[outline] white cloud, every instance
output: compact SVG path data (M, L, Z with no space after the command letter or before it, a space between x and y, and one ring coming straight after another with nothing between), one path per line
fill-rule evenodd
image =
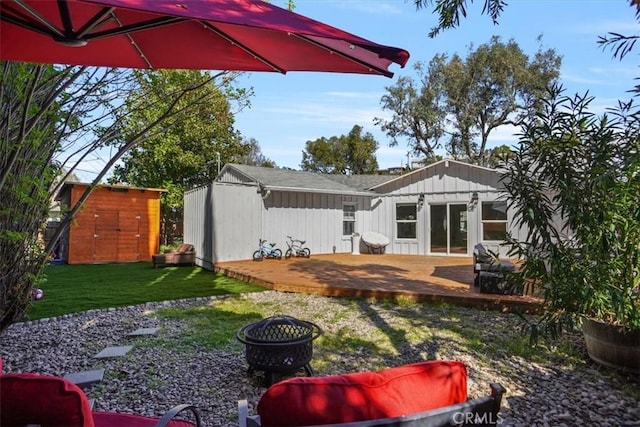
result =
M638 67L633 67L606 66L602 67L588 67L584 69L578 74L571 72L561 72L561 80L565 82L606 87L610 87L631 84L638 75Z
M373 99L378 101L382 97L383 93L365 92L327 92L326 95L331 97L340 98L352 99L369 100Z
M633 21L632 14L630 13L630 20L602 20L590 22L583 22L576 25L568 26L567 29L571 32L579 34L590 34L605 35L610 32L626 34L637 34L638 28L638 23Z
M520 128L512 125L502 125L489 134L487 145L487 148L490 148L501 145L511 145L515 143L519 138L515 135L520 132Z
M570 73L565 73L563 72L561 76L561 81L568 82L589 85L608 86L612 86L617 84L613 81L604 77L600 78L596 78L586 77L581 75L577 75Z
M634 78L638 76L638 69L637 65L632 67L589 67L587 70L592 73L605 76L610 79L611 77L616 76L629 77Z
M343 9L348 9L375 15L402 14L402 9L398 7L395 2L388 2L365 0L351 0L347 1L341 0L336 0L336 3L340 5Z
M407 154L409 150L407 147L398 146L394 147L384 146L380 146L376 152L376 156L380 168L385 169L391 167L397 167L407 163Z
M289 103L282 105L268 107L263 110L263 114L274 114L282 118L277 121L302 124L307 123L316 126L336 127L338 130L347 127L349 131L353 125L358 124L362 126L372 125L374 117L385 117L385 112L378 108L359 107L355 105L342 103L338 104L328 101L324 102L311 102Z

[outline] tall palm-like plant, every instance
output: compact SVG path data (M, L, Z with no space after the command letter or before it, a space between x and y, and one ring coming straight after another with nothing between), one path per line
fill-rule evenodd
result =
M514 279L521 281L535 281L544 300L544 311L539 323L531 325L534 338L540 331L556 335L584 316L631 329L640 329L640 114L630 103L622 103L614 110L600 117L589 111L590 96L563 97L561 88L555 87L543 112L523 126L519 148L508 164L502 180L508 195L508 200L526 237L520 241L510 236L508 242L512 256L523 258L522 267Z

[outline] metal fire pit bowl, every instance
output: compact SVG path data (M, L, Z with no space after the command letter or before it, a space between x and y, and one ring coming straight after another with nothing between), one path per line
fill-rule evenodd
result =
M280 315L266 318L258 322L250 324L238 330L236 339L245 344L245 354L250 374L254 371L264 371L266 387L279 380L281 374L292 374L303 367L308 376L312 376L313 372L310 363L313 353L312 342L322 334L322 329L313 323L297 319L290 316Z

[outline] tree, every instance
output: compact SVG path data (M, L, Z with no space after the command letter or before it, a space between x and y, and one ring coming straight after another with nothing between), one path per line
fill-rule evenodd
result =
M487 151L489 151L487 160L490 167L497 167L501 165L506 164L515 157L515 155L511 147L505 145L501 145Z
M251 138L243 140L242 145L246 148L245 153L235 155L232 160L235 163L251 165L272 168L277 167L276 163L262 154L260 146L258 142L255 138Z
M51 99L40 95L58 87L57 74L53 67L38 67L16 63L2 63L0 98L0 199L2 204L0 208L0 328L4 329L22 314L29 301L31 288L42 265L44 255L34 232L39 226L49 201L49 190L57 173L57 169L52 160L58 145L46 146L46 141L56 138L56 123L62 120L68 111L63 104L57 104ZM22 108L26 101L48 109L39 118Z
M527 233L523 242L511 236L506 241L512 255L522 260L519 271L514 278L522 286L525 282L536 283L544 300L541 316L531 325L534 340L538 333L547 332L554 336L584 317L618 325L633 330L640 330L640 200L640 111L631 103L619 103L618 107L600 116L588 111L593 98L586 95L564 96L560 87L553 87L551 99L540 114L523 126L519 145L514 157L506 166L501 178L518 227Z
M473 51L472 45L465 60L456 54L449 59L443 54L436 55L426 69L421 63L416 66L422 86L419 90L411 79L406 78L387 90L388 94L382 97L383 108L393 112L393 118L389 121L379 118L375 120L397 145L397 136L407 136L413 152L424 153L429 159L433 157L444 136L447 152L457 158L480 164L486 164L487 158L486 146L491 132L505 124L520 124L524 118L532 116L539 109L546 93L546 87L555 82L559 75L560 59L553 50L539 50L531 60L512 39L505 44L499 38L494 36L489 43L483 44Z
M86 137L99 129L105 116L114 112L108 105L120 94L113 87L125 90L130 86L127 76L114 70L2 62L0 68L0 197L2 203L0 210L0 331L21 317L30 301L31 291L55 242L44 248L39 237L47 219L50 203L66 178L70 177L77 162L105 142L101 138ZM65 226L72 220L67 218Z
M434 4L434 14L438 16L439 20L438 25L432 28L429 33L430 38L437 36L442 30L459 27L460 23L460 16L466 17L467 13L467 0L414 0L417 9L425 8ZM481 14L488 14L495 24L497 24L499 16L507 4L506 0L484 0L484 6ZM471 4L475 0L470 0Z
M198 105L207 102L208 93L197 99L195 105L181 103L182 99L210 82L205 80L201 85L176 88L166 91L163 111L155 109L157 117L135 132L124 135L122 126L128 114L122 99L142 89L130 70L96 67L58 66L0 62L0 202L0 331L21 318L30 302L31 293L57 240L68 228L95 186L100 182L122 155L137 144L167 131L163 123L178 114L191 114ZM64 215L59 227L47 245L43 247L38 237L45 225L49 208L49 202L57 193L65 178L56 180L62 170L71 175L79 163L89 155L108 144L115 152L82 196ZM151 98L139 105L138 111L154 111L155 99ZM218 77L229 74L223 71Z
M355 124L348 135L335 136L328 138L323 137L315 140L306 142L306 149L303 153L301 170L333 174L368 174L377 172L378 165L375 153L378 147L378 143L370 132L362 134L362 127Z
M250 92L232 87L234 73L225 74L212 80L209 73L198 71L163 70L154 72L137 70L133 72L141 91L130 94L125 103L126 114L122 125L123 129L121 138L125 139L156 120L173 100L167 94L189 87L199 87L185 96L175 105L178 109L190 104L190 111L175 115L163 123L164 131L148 138L127 152L122 159L122 164L116 166L110 182L122 182L141 187L163 188L169 191L161 196L161 241L165 244L171 244L181 233L179 225L182 221L184 191L211 182L216 176L218 159L223 163L248 150L233 127L234 119L230 102L235 101L243 108ZM140 108L152 102L152 108Z
M441 147L441 138L445 135L444 122L446 115L442 89L443 85L442 76L438 71L444 64L444 55L436 55L430 62L426 72L423 64L419 62L413 66L421 77L421 87L417 87L413 79L404 76L399 78L394 86L386 88L388 92L381 99L381 103L384 109L395 112L391 120L375 118L374 123L379 126L391 139L391 146L398 145L399 139L405 137L409 139L409 144L414 154L425 156L427 161L435 159L437 149Z

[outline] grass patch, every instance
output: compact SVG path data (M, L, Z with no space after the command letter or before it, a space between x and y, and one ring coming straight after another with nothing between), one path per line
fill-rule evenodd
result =
M27 311L27 320L51 317L93 309L127 306L149 302L263 291L264 288L226 277L198 267L170 267L155 269L146 261L137 263L90 265L49 265L44 269L41 287L44 291L44 297L32 303Z
M236 333L239 328L274 314L283 312L298 318L318 322L325 331L314 343L313 368L320 374L367 369L378 369L396 364L406 356L411 360L464 357L471 354L480 365L492 366L496 359L517 357L541 363L568 360L569 364L579 363L580 358L567 342L559 341L555 345L530 347L527 338L512 327L516 316L500 313L478 311L437 304L404 302L400 304L344 298L338 299L332 309L319 312L313 317L303 296L297 297L292 295L290 299L256 303L249 297L231 297L214 301L207 306L190 308L173 308L160 310L158 314L164 317L183 320L188 326L177 336L168 338L159 345L191 351L195 349L242 351L244 346L236 340Z
M263 318L263 314L259 311L259 307L251 304L243 299L235 298L230 300L217 301L207 306L192 308L172 308L159 310L158 315L170 319L180 319L186 321L190 327L174 340L168 341L164 344L171 346L176 346L180 348L205 348L209 350L224 348L238 348L242 345L236 340L236 333L238 329L246 325L257 321Z
M324 336L319 339L320 346L325 352L332 353L350 353L373 352L380 351L376 341L372 341L359 337L349 336L343 333L343 334L328 336Z

